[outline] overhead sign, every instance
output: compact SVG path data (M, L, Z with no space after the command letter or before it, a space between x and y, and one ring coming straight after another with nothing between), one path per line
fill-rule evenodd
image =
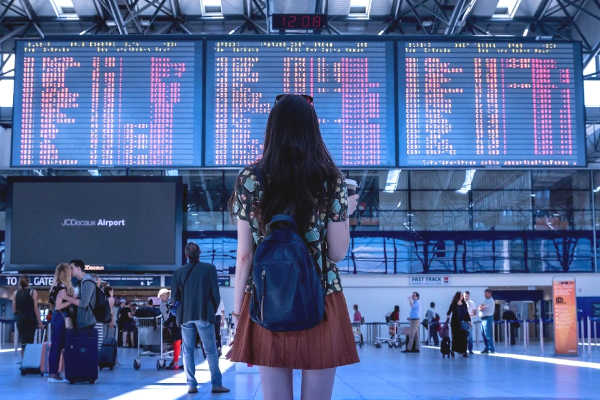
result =
M445 275L413 275L409 277L409 286L445 286L449 285L449 276Z
M574 279L560 279L553 281L553 297L554 319L554 334L555 352L559 355L571 355L575 356L578 354L577 319L576 294L576 287Z
M155 275L149 276L145 275L135 276L109 275L102 275L99 277L113 287L160 287L160 275ZM52 275L28 275L31 287L47 288L53 285L54 278ZM21 275L0 275L0 286L17 286Z
M230 277L229 275L218 275L217 278L219 287L229 287L231 286ZM172 283L172 275L169 275L165 276L165 287L171 287Z
M36 287L49 287L53 284L54 278L52 275L28 275L29 281L31 286ZM2 275L0 278L0 286L17 286L19 282L20 275Z

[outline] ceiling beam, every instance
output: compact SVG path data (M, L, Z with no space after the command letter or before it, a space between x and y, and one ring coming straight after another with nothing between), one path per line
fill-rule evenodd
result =
M128 31L123 19L123 17L121 13L116 0L106 0L108 6L115 23L120 35L127 35Z

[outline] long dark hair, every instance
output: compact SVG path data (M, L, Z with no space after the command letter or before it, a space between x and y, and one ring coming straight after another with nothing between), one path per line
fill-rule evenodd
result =
M263 196L260 203L258 216L260 232L266 233L265 226L274 215L286 211L294 216L300 232L305 232L309 227L311 219L317 210L327 210L327 201L336 186L336 181L341 178L341 173L334 163L322 139L317 116L313 106L302 97L297 95L286 95L275 104L269 115L265 136L263 156L255 165L261 175L263 188Z
M453 298L452 303L451 301L451 306L456 306L463 295L461 291L457 291Z

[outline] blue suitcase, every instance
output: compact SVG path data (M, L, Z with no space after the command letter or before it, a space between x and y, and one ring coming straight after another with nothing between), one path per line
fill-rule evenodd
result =
M64 352L65 372L66 379L72 384L78 382L88 382L94 384L98 377L98 346L97 331L71 329L66 331L66 343Z

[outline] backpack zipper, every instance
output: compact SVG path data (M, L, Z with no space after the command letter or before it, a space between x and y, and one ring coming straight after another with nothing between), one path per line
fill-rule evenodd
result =
M264 301L266 290L266 270L263 269L261 274L262 280L262 292L260 310L261 308L261 321L264 322Z

